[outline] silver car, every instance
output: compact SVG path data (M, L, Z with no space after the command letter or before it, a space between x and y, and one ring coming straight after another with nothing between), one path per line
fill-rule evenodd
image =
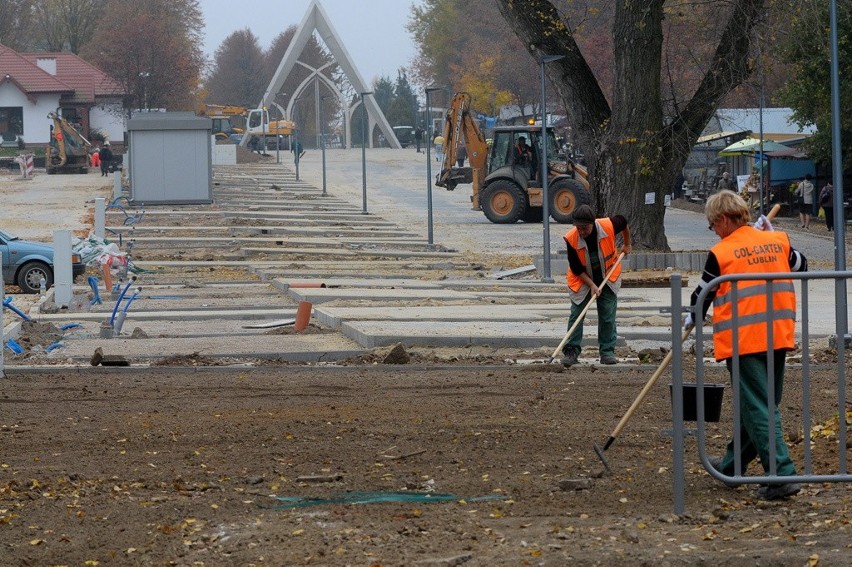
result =
M7 232L0 231L0 254L2 254L2 274L4 282L11 285L17 285L25 293L38 293L40 289L40 283L43 278L47 288L52 287L54 280L54 271L53 267L54 251L52 246L41 243L23 240ZM86 268L82 262L79 254L72 254L72 273L74 278L84 273Z

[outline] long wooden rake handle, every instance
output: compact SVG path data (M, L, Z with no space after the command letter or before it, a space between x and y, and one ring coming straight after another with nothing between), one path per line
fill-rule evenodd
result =
M561 351L564 346L568 341L571 335L579 324L583 321L586 313L594 302L590 299L574 323L567 332L557 348L556 348L547 363L551 363ZM625 252L621 252L616 261L604 277L604 282L608 281L611 276L622 261L625 256Z

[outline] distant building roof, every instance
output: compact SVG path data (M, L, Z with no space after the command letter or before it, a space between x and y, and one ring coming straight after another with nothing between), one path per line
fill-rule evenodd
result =
M0 45L0 84L9 81L14 84L27 95L41 93L57 93L62 94L75 92L73 87L47 72L20 54L7 47Z
M82 103L94 103L97 97L108 97L121 96L125 93L120 85L102 71L71 52L35 52L31 53L22 53L21 56L39 67L43 66L55 71L55 77L74 88L74 94L71 98L71 102Z
M762 108L718 109L715 116L710 122L704 134L723 131L750 131L754 137L758 137L761 130L761 119L764 138L779 141L810 136L817 130L813 127L807 127L803 129L791 121L793 109L783 108Z

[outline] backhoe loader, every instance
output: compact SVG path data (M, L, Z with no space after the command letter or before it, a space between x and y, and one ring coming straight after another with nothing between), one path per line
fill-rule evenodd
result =
M481 210L491 222L502 224L514 223L520 220L526 222L541 222L543 217L543 192L540 178L541 162L541 128L533 125L502 126L494 129L493 141L489 147L470 112L471 97L467 92L455 93L446 118L444 132L444 158L441 170L436 179L436 185L453 191L459 183L472 183L472 210ZM558 147L552 130L547 130L547 147L549 214L558 223L571 223L573 212L579 205L592 203L586 169L558 154ZM469 161L470 167L455 167L458 147L463 137ZM529 141L530 153L523 155L516 148L521 137Z
M89 165L89 152L91 148L91 143L81 135L74 126L56 113L52 112L47 115L53 123L46 164L46 173L53 174L60 172L68 172L87 173Z

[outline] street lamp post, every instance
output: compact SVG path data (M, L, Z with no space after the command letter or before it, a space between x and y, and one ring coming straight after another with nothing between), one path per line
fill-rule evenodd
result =
M425 142L426 146L427 176L427 221L428 245L434 244L433 217L432 182L431 157L432 132L431 109L431 103L430 94L433 92L443 90L439 87L430 87L425 90L426 98L426 138Z
M147 113L148 108L147 97L147 87L148 79L150 76L150 72L140 72L138 76L142 79L143 87L143 101L144 109Z
M362 210L362 214L367 214L367 195L366 172L366 151L367 129L367 111L365 103L365 96L373 94L373 92L361 92L362 102L362 197L363 201Z
M544 55L540 57L541 73L541 116L542 120L541 129L541 171L540 175L542 184L542 210L543 232L543 264L542 283L554 283L551 273L550 226L550 201L548 191L547 133L546 124L547 120L546 97L545 64L564 58L564 55Z
M322 115L323 102L328 99L334 97L330 96L321 96L318 111L320 129L320 140L322 156L322 177L323 181L322 192L323 197L327 195L326 170L326 156L325 131L325 124Z

